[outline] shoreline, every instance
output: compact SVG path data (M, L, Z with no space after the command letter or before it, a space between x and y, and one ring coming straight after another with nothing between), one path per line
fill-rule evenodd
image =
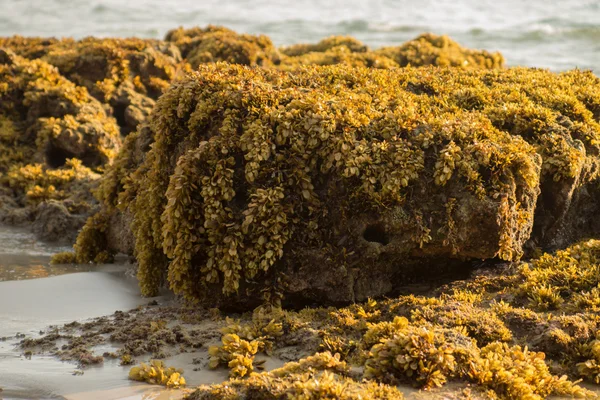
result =
M31 227L37 237L74 244L72 248L40 245L25 233L0 227L0 262L0 375L6 396L19 392L85 396L100 388L112 391L94 395L144 397L129 379L174 386L197 387L185 397L191 400L253 396L291 397L302 394L372 400L454 395L483 400L500 398L595 397L578 379L600 383L600 239L600 225L594 218L600 209L600 77L578 70L558 74L533 68L505 68L502 54L464 48L450 38L427 33L401 45L373 50L353 37L335 36L313 43L276 48L267 36L242 35L220 26L171 30L163 40L105 39L0 38L0 152L0 221ZM122 253L137 261L137 280L120 261Z

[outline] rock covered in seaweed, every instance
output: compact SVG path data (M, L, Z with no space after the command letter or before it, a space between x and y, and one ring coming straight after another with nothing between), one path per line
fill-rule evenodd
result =
M353 37L341 36L334 36L324 39L316 44L299 44L282 48L281 53L286 57L282 57L279 68L289 70L305 65L329 65L340 64L385 69L410 66L417 67L430 65L466 68L497 69L504 67L504 59L500 53L493 53L482 50L475 50L464 48L446 36L438 36L431 33L427 33L399 46L391 46L373 50Z
M200 64L219 61L292 70L304 64L326 65L339 64L380 68L394 68L398 64L390 58L375 53L359 41L350 37L329 37L313 45L296 45L278 51L268 37L235 33L227 28L210 26L206 28L177 29L168 33L165 41L146 39L87 38L80 40L69 39L9 37L0 39L0 48L5 48L25 58L18 63L32 62L36 65L55 65L56 82L48 82L47 87L69 85L81 93L85 87L89 94L101 103L104 110L98 113L98 119L92 118L98 103L81 115L71 118L74 110L50 110L47 114L67 114L52 125L61 131L60 139L53 144L56 161L51 165L46 165L47 160L13 140L15 130L37 130L31 117L19 123L5 116L0 116L1 146L0 162L4 171L12 168L12 189L19 192L18 205L29 204L35 206L46 199L59 200L70 197L67 209L80 211L92 202L90 188L94 186L97 176L93 171L84 179L80 169L60 165L67 159L82 160L85 167L97 168L105 164L113 156L114 152L97 160L91 160L98 155L89 154L91 147L81 141L81 135L67 134L76 131L90 138L98 136L88 130L100 131L113 128L100 125L107 115L115 118L123 136L135 131L148 117L158 97L182 71L187 71ZM22 222L36 220L35 208L15 208L14 200L7 197L2 200L2 219L7 222ZM43 172L18 178L24 167L19 160L33 161ZM113 213L108 229L128 228L127 219ZM45 218L35 230L39 232L55 232L49 226L66 226L71 224L53 223ZM51 208L57 212L55 222L60 221L63 215L57 207L46 207L45 216ZM14 57L6 52L1 57L6 63ZM62 172L52 172L48 175L45 171L58 167ZM118 244L125 251L130 241ZM64 102L57 107L68 107ZM109 144L99 146L110 148ZM111 239L111 244L119 243ZM10 80L7 85L15 84Z
M13 213L15 206L37 205L47 200L68 201L59 211L71 222L57 224L49 231L65 233L59 226L66 228L74 224L79 228L84 220L80 217L70 215L89 212L88 201L93 201L89 188L99 176L92 169L108 165L119 149L121 141L116 121L107 116L101 103L90 96L85 88L78 86L61 76L56 68L40 60L29 61L7 50L0 49L0 164L0 179L3 185L9 189L15 204L2 203L2 219L16 222ZM39 210L29 209L25 220L36 218ZM47 209L41 214L48 215ZM47 221L47 217L37 216Z
M556 111L553 97L540 96L550 86L567 91L568 78L543 71L520 69L504 71L463 71L429 68L389 72L347 67L308 68L291 74L219 64L206 67L171 88L158 102L147 133L132 138L117 161L105 197L132 215L141 286L146 294L154 293L165 274L173 291L192 299L217 291L243 298L250 293L276 296L280 290L292 301L347 302L390 293L397 284L430 275L469 259L519 259L531 232L541 179L562 179L585 170L586 181L594 180L595 157L584 155L576 172L560 161L581 153L580 146L596 146L591 137L585 145L573 142L577 131L563 130L555 120L567 117ZM584 107L579 109L578 129L592 131L595 123ZM140 158L134 141L148 142L155 140L151 150ZM505 88L519 85L529 90L531 97L516 96ZM558 141L564 145L556 149L549 146ZM517 118L521 125L506 125Z
M22 160L30 161L34 160L56 167L63 165L68 158L79 158L86 166L95 167L107 164L117 153L120 143L120 138L113 119L107 117L101 104L90 96L85 88L78 86L61 76L57 69L40 60L29 61L13 54L5 49L0 52L0 109L2 121L2 144L6 149L2 154L7 157L18 157ZM0 167L5 171L12 160L2 160Z
M189 29L180 28L169 31L166 36L166 41L175 43L181 50L183 57L191 64L192 68L197 68L200 64L223 61L235 64L269 67L278 63L279 54L270 39L264 35L239 34L225 27L208 25L205 29L197 27Z
M384 47L375 51L376 54L388 57L392 59L400 66L419 66L432 65L444 67L452 67L475 68L492 69L503 68L505 61L502 55L497 52L492 53L484 50L474 50L462 47L456 42L444 35L440 36L430 33L425 33L410 41L399 46Z
M87 88L90 94L103 103L107 104L111 113L117 120L124 135L134 130L149 114L154 104L154 100L168 87L181 68L185 68L179 50L175 45L163 41L147 39L100 39L91 37L76 41L71 39L55 40L47 40L39 38L24 38L16 36L8 38L0 39L0 46L8 47L18 54L31 59L41 59L57 67L62 75L76 84Z

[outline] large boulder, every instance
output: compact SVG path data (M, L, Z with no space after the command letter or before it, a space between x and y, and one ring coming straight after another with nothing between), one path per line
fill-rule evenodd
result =
M577 71L559 75L531 68L494 71L429 68L389 71L343 67L312 67L289 73L219 64L206 66L175 85L159 100L148 125L130 137L101 186L105 207L131 221L143 293L154 294L164 278L177 294L214 303L252 307L265 297L275 299L282 294L290 302L346 303L395 292L403 284L458 271L471 262L484 259L518 260L528 248L548 244L550 230L559 221L566 225L572 203L560 199L594 189L597 177L598 125L592 93L599 84L589 73ZM573 228L569 241L591 232ZM547 235L531 235L534 224Z

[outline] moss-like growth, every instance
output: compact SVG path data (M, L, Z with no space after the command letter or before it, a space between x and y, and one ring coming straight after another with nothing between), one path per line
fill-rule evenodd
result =
M165 366L163 362L159 360L151 360L149 364L141 363L141 366L132 367L129 373L129 379L137 381L140 381L152 384L164 385L170 388L177 388L185 386L186 382L183 376L183 370Z
M415 66L434 65L444 67L482 68L486 69L503 68L505 60L500 53L493 53L483 50L473 50L465 48L461 46L447 36L439 36L430 33L426 33L400 46L394 47L386 47L376 50L374 53L388 57L395 61L400 66Z

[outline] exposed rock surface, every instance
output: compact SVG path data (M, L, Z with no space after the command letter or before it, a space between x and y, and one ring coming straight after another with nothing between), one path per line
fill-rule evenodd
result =
M33 230L39 238L46 241L61 242L68 244L73 243L79 230L84 224L87 218L87 214L72 214L68 209L63 202L58 202L54 200L50 200L41 204L37 207L35 219L33 222Z

